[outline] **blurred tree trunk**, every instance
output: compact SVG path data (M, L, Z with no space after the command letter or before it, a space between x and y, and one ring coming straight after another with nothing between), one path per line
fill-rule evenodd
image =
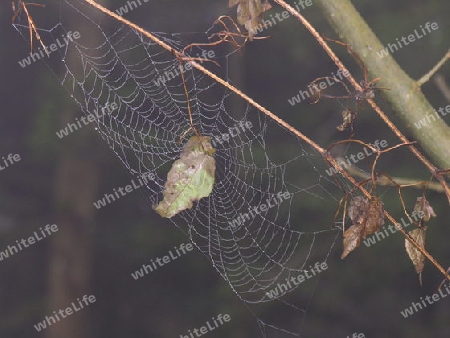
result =
M78 305L77 297L81 299L84 295L92 295L91 288L93 242L95 209L92 204L97 194L97 184L99 177L99 167L89 158L84 158L72 151L66 151L61 157L57 166L55 181L56 219L59 230L57 236L53 236L50 253L49 284L49 304L50 312L71 307L72 302ZM90 336L91 328L89 321L89 314L92 310L92 304L52 325L46 330L48 338L86 338ZM93 142L92 131L85 128L87 130L78 131L79 135L72 135L68 137L90 137Z
M95 146L100 144L99 139L93 131L95 122L83 127L69 135L63 140L59 140L62 144L63 151L58 161L56 170L54 195L56 208L56 219L59 230L58 235L52 237L49 264L49 307L50 313L72 306L72 302L79 308L77 298L81 299L85 295L97 296L91 290L92 280L93 245L94 241L96 209L93 204L98 195L98 184L100 177L100 164L96 155L100 150ZM46 338L87 338L92 336L92 323L90 319L95 302L52 325L46 331ZM74 123L81 114L80 110L73 105L68 105L67 109L61 109L61 128L66 127L68 123ZM77 31L90 43L95 44L94 37L83 27L78 26L74 17L69 24ZM82 65L78 63L70 61L78 59L79 55L69 53L66 57L68 63ZM101 1L107 7L106 1Z

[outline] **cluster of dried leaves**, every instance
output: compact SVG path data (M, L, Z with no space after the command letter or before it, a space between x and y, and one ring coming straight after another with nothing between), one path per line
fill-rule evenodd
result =
M383 203L378 196L373 196L370 200L362 196L355 196L350 201L348 209L348 215L353 225L346 230L345 229L343 243L343 252L340 259L343 259L360 245L361 239L365 239L369 235L379 231L385 223L384 215ZM412 214L419 218L419 222L411 222L416 224L417 228L409 232L409 236L413 239L423 248L425 248L425 243L427 226L424 223L429 221L431 217L436 217L436 214L425 197L422 196L417 198ZM414 265L416 271L419 275L420 285L422 281L421 275L424 267L425 257L408 239L405 239L405 247L407 253Z
M347 229L344 233L343 248L343 252L340 259L344 259L350 252L359 247L361 240L366 238L369 235L379 231L384 224L384 214L383 203L379 197L373 196L369 201L366 197L360 196L354 196L349 203L348 212L349 217L352 222L352 226Z

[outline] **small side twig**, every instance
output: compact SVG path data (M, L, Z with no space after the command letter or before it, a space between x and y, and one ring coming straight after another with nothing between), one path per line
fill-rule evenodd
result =
M395 181L398 185L405 186L410 186L417 189L422 190L426 188L433 191L440 193L444 193L443 187L437 182L422 181L418 181L413 179L398 177L393 177L391 180L384 176L377 175L376 184L382 186L397 186L391 181ZM352 165L347 165L344 169L350 174L355 177L361 178L362 180L370 179L371 175L367 173ZM343 162L346 160L341 157L336 157L337 162Z
M433 75L444 65L446 61L450 59L450 49L449 49L442 59L426 74L416 82L420 88L424 83L428 82Z

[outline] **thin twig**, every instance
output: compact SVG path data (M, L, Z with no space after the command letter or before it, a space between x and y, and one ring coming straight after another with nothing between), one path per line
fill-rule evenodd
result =
M410 186L417 189L422 190L427 188L436 192L440 193L444 193L444 189L438 182L418 181L413 179L398 177L393 177L391 182L387 177L383 176L377 175L376 184L383 186L397 186L392 181L396 182L398 185L405 186ZM360 178L364 180L372 178L371 175L365 172L357 167L353 165L349 165L344 167L347 172L353 176ZM336 161L339 163L346 163L344 158L340 157L336 157Z
M24 3L23 0L19 0L18 5L17 10L13 0L12 5L14 14L12 20L13 24L22 10L24 11L28 22L29 28L31 54L33 51L33 32L41 45L48 57L51 56L41 37L40 36L34 21L27 8L27 6L34 6L45 7L45 4L31 3Z
M416 82L420 88L424 83L428 82L433 75L444 65L446 61L450 59L450 49L449 49L442 59L426 74Z

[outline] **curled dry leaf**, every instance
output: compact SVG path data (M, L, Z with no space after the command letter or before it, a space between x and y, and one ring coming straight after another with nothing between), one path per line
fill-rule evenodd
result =
M384 218L384 212L383 203L380 198L373 196L369 203L369 208L367 214L367 220L365 226L363 237L366 238L366 236L374 233L379 231L385 223Z
M353 225L344 232L343 248L343 252L341 256L341 259L345 258L348 254L360 245L361 238L366 238L366 236L379 231L384 224L384 213L383 204L379 197L373 196L371 197L370 201L366 198L362 196L355 196L349 203L348 213Z
M417 197L417 199L416 203L414 207L413 214L415 213L418 214L421 219L426 222L432 217L436 217L437 216L425 196L421 196L423 197Z
M352 222L352 224L362 223L367 212L369 207L368 199L362 196L354 196L350 201L348 209L348 213L349 217Z
M412 230L409 234L420 246L425 247L426 232L427 228L423 223L429 221L431 217L435 217L437 216L433 209L430 205L428 201L425 196L417 197L417 199L413 211L413 215L416 214L418 215L420 219L419 228ZM406 251L414 266L416 271L419 275L419 280L421 286L422 284L422 272L424 267L425 261L425 256L413 245L409 241L405 239L405 245Z
M215 179L215 160L212 156L215 151L211 144L211 138L208 136L192 136L185 145L179 159L174 162L168 174L163 193L163 200L154 208L162 217L171 218L183 210L192 208L193 202L205 197L209 196L212 191Z
M341 256L341 259L343 259L352 251L358 247L359 247L361 241L362 233L364 226L361 224L354 224L344 232L343 247L343 252Z
M425 256L413 245L405 238L405 245L406 251L408 255L413 263L416 271L419 275L419 280L421 286L422 284L422 273L424 266L425 260ZM425 247L426 231L427 227L423 227L412 230L409 234L420 246Z
M271 8L271 6L267 0L229 0L229 7L233 7L238 4L237 11L237 19L238 23L244 26L249 33L250 40L252 39L258 26L261 24L262 14Z

